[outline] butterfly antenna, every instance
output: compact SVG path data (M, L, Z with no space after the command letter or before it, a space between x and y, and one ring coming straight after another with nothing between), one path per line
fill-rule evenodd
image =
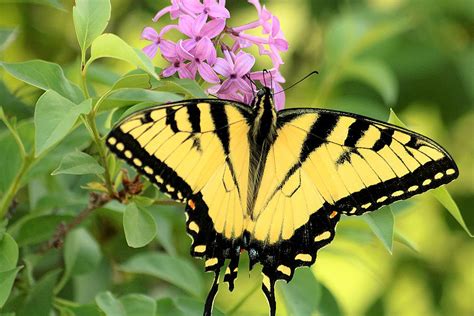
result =
M255 81L251 79L250 74L246 74L245 76L249 81L255 88L256 89L252 89L252 91L254 98L256 97L255 90L259 90L258 89L257 85Z
M266 69L264 69L262 70L263 74L263 78L264 86L267 87L268 87L266 81L266 75L268 72L268 70Z
M297 85L311 76L320 73L317 71L313 71L301 79L294 83L288 87L274 94L276 94L281 93L290 89Z

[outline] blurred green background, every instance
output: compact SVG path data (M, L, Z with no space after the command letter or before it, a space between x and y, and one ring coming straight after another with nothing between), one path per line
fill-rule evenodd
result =
M284 55L281 70L289 85L313 70L319 73L288 91L286 107L324 107L354 112L387 121L391 107L408 127L439 142L452 154L460 169L460 178L447 186L472 231L474 224L474 2L467 0L370 0L361 1L339 0L276 0L263 2L279 18L291 48ZM319 252L318 259L312 270L318 282L308 284L308 269L300 269L289 286L279 281L277 297L279 315L293 315L292 308L300 300L313 300L324 315L474 315L474 242L439 202L429 193L392 206L395 217L395 239L391 255L362 218L342 219L334 242ZM143 293L155 298L179 297L183 291L168 285L162 278L129 273L120 265L135 256L157 250L182 258L203 275L203 263L188 256L190 241L184 230L184 216L180 207L153 207L158 227L157 240L143 249L129 249L124 238L119 205L99 209L82 225L86 230L78 232L92 239L98 256L95 264L71 278L54 300L56 313L62 313L70 303L78 315L85 315L98 293L108 290L119 296L129 293ZM80 187L92 178L84 176L50 176L61 158L54 155L31 176L17 197L17 210L11 215L9 231L21 246L20 261L25 267L18 277L12 296L2 312L12 312L22 301L23 290L62 265L62 250L43 251L33 235L21 231L33 228L24 225L34 213L43 217L77 213L87 202L87 192ZM72 81L78 82L80 56L71 15L72 1L48 0L0 1L0 60L10 62L41 59L61 64ZM118 35L133 46L141 48L147 44L139 37L143 27L152 25L151 18L167 1L143 0L112 0L112 17L106 31ZM260 275L257 270L248 275L242 261L235 291L231 294L222 285L215 306L223 312L233 311L233 315L265 315L268 307L260 290ZM1 70L0 104L8 115L17 118L19 125L29 123L40 91L18 81ZM89 79L99 90L131 68L120 62L105 61L91 69ZM227 0L232 17L230 24L240 25L256 16L253 7L244 1ZM4 193L17 162L3 160L0 170L0 194ZM0 126L1 154L16 150L5 128ZM57 225L57 221L40 232L48 239ZM72 147L87 148L88 143L78 140ZM269 67L262 59L254 70ZM205 275L204 289L210 285L210 275ZM182 300L183 306L195 306Z

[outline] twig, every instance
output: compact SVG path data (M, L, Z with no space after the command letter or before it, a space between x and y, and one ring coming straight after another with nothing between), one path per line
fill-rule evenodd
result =
M54 248L58 249L62 247L64 243L64 239L68 232L83 222L94 210L103 206L108 202L112 200L111 196L105 193L101 194L94 193L93 191L90 195L88 206L80 212L78 216L74 218L71 222L67 223L61 222L58 226L55 233L52 238L48 243L45 250L48 250Z
M132 180L129 179L126 172L124 172L122 183L123 188L117 195L113 195L106 193L101 194L93 192L90 193L88 206L77 215L72 221L67 224L63 222L58 225L53 236L44 247L44 252L53 248L59 249L63 247L65 236L73 229L80 224L94 211L114 199L122 203L126 203L130 197L141 193L143 188L143 184L140 180L139 176L137 176Z

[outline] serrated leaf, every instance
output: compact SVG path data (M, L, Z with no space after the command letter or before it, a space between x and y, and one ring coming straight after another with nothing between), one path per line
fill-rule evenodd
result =
M150 297L145 295L139 294L131 294L124 296L119 299L123 306L125 310L127 316L148 316L146 315L155 316L156 314L156 301Z
M156 235L156 225L153 217L146 208L138 207L135 203L131 203L127 205L127 206L123 215L123 225L126 239L129 246L135 248L143 247L153 240Z
M6 301L7 301L12 289L13 284L15 280L17 274L21 268L22 267L17 267L9 270L1 271L0 274L0 310L4 305Z
M150 59L140 50L133 48L120 38L113 34L106 33L99 36L92 43L91 52L91 56L87 64L87 65L100 58L113 58L125 61L135 66L144 70L148 73L157 78L153 65Z
M6 71L19 80L43 90L53 90L62 96L77 104L83 101L84 97L80 89L66 78L62 69L59 65L41 60L31 60L26 62L12 63L0 62L0 63Z
M365 83L377 91L383 99L386 105L394 106L398 93L398 83L394 73L387 65L377 60L354 60L344 68L344 73L345 77L353 78L353 79L361 81Z
M470 229L466 224L464 220L463 216L459 208L454 200L444 185L429 191L448 211L456 220L460 225L467 233L470 237L474 237L473 233ZM406 128L406 126L398 117L391 108L388 122L395 125Z
M110 0L76 0L73 9L73 17L77 38L82 51L84 52L91 45L92 41L100 35L105 29L111 16L111 9Z
M62 160L58 168L53 171L50 175L67 174L81 175L86 174L101 174L104 172L104 168L91 156L83 152L72 152L65 156Z
M106 316L127 316L125 309L121 302L114 297L111 292L106 291L108 292L101 293L97 295L95 299L96 303L102 311L103 312L104 312Z
M393 247L394 229L394 216L390 207L386 206L379 210L372 212L364 214L362 217L369 225L372 230L375 234L382 242L386 249L392 254Z
M17 316L46 315L50 315L52 309L53 295L53 291L59 272L57 269L48 273L34 285L29 292L27 297L25 301L20 309L17 313Z
M0 271L5 271L10 270L16 267L18 259L19 252L17 242L7 233L3 233L0 242Z
M16 38L18 34L18 30L15 28L0 28L0 51L2 51L8 47Z
M200 297L203 290L203 282L201 274L196 269L189 261L175 257L170 256L166 254L157 252L145 252L137 255L126 261L120 268L121 270L132 273L138 273L150 275L166 281L182 289L195 296Z
M73 103L56 92L52 90L48 90L39 98L36 105L34 118L35 124L35 155L36 157L63 139L70 131L81 114L87 114L91 109L91 99L85 100L81 104L77 105Z

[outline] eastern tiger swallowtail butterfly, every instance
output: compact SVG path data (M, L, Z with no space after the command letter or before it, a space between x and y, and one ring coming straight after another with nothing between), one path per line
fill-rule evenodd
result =
M219 272L228 258L224 280L232 291L237 276L239 257L244 249L248 252L251 267L259 261L262 265L262 288L270 307L270 315L275 315L276 307L274 285L279 278L290 282L296 267L313 265L318 250L332 241L335 234L335 227L341 215L359 215L450 182L458 176L457 166L448 153L435 142L417 133L383 122L353 114L322 109L306 108L275 111L271 89L262 88L251 105L219 99L196 99L156 106L134 113L117 124L108 135L106 142L111 151L134 167L174 200L185 203L187 233L192 237L191 255L205 259L205 269L216 274L205 304L204 315L211 315L214 298L218 289Z

